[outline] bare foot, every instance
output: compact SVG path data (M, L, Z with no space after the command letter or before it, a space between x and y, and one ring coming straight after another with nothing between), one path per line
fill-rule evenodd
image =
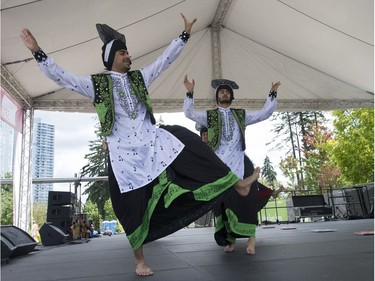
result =
M284 191L286 189L282 186L279 187L279 188L273 191L272 196L275 200L276 199L279 193Z
M151 276L153 275L153 271L144 263L138 263L136 266L136 274L139 276Z
M250 236L252 237L249 237L247 244L246 251L248 255L255 255L255 246L256 240L255 236Z
M139 276L151 276L153 275L153 271L146 265L143 253L143 248L142 246L139 248L134 250L135 261L136 267L136 274Z
M234 252L235 244L231 244L227 245L224 249L224 252L229 253L230 253Z
M234 187L238 193L242 196L246 196L249 194L251 186L258 178L260 173L260 167L257 167L254 171L252 175L242 180L241 180L234 185Z

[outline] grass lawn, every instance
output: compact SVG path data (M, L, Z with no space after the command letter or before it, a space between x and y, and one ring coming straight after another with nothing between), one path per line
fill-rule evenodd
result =
M258 213L258 218L260 223L264 221L275 223L277 222L277 220L281 222L284 221L288 221L288 214L286 206L286 200L284 199L270 199L266 206Z

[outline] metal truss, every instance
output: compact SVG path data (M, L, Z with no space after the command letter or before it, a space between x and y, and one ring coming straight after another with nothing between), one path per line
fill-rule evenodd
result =
M31 170L32 140L33 109L25 109L24 114L24 123L22 138L21 161L20 178L19 187L15 186L13 188L19 188L18 199L15 195L14 202L14 211L13 224L28 233L31 228L31 194L32 190L31 177Z

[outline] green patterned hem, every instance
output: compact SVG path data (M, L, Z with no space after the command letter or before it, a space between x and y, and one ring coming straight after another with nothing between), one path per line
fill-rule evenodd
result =
M220 230L224 228L224 224L222 215L215 217L216 222L215 231L215 232L219 232Z
M237 217L230 209L226 209L225 212L228 219L228 220L229 221L225 222L225 226L229 233L235 233L235 234L247 237L255 236L256 230L256 226L255 224L251 224L243 223L239 222Z
M224 216L220 215L219 216L215 218L216 222L215 231L215 233L221 232L224 227L226 230L227 236L224 238L231 244L235 244L236 240L237 239L233 237L228 233L227 232L229 228L228 228L229 226L227 222L224 222L223 217Z
M164 198L164 204L165 208L168 208L172 202L182 194L190 192L188 189L185 189L173 183L171 183L168 188L168 191Z
M127 236L130 243L133 249L137 249L141 247L149 232L150 220L155 208L161 197L164 191L170 183L167 176L166 169L159 177L159 182L155 187L154 185L152 196L148 202L148 206L144 215L142 223L133 233Z
M226 238L226 240L230 243L228 244L232 245L236 243L236 238L235 238L230 235L229 234Z
M235 184L239 179L233 172L229 172L225 177L221 178L214 182L204 185L196 190L193 191L194 198L198 201L209 201L216 197ZM172 202L181 195L185 193L191 192L191 191L171 182L168 187L168 191L164 199L165 208L169 207Z
M239 179L234 173L230 171L227 175L219 179L212 183L207 184L203 186L198 189L193 191L194 196L196 200L201 201L209 201L216 197L222 193L229 188L230 188L234 185L239 181Z
M165 190L168 188L167 192L164 196L164 205L166 209L176 198L185 193L191 192L191 191L183 188L173 183L168 179L166 170L159 177L159 182L153 189L152 197L150 198L146 212L143 217L142 223L134 232L127 236L130 243L133 249L137 249L141 247L149 232L150 220L156 206ZM193 194L196 201L209 201L216 197L235 184L239 179L234 173L230 172L227 175L212 183L207 184L192 192Z

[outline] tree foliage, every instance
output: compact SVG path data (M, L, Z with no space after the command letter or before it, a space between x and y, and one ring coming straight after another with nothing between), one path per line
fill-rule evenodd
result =
M332 113L335 117L334 123L335 143L333 147L332 154L334 160L341 169L343 177L348 184L357 184L373 182L374 178L374 109L359 109L337 110Z
M101 224L102 220L102 217L97 206L94 202L88 201L86 203L83 211L85 212L92 221L94 225L94 229L100 229Z
M282 172L287 179L289 180L288 185L289 186L296 190L301 189L302 189L301 186L298 186L297 175L300 173L297 159L290 155L288 155L280 161L279 167Z
M116 219L116 216L113 209L112 205L111 200L107 200L105 203L104 207L106 215L105 220L112 220Z
M108 153L106 145L105 138L101 133L100 129L96 129L96 133L98 137L97 139L89 142L89 153L85 155L85 159L88 159L89 165L87 169L82 170L81 175L87 175L90 177L104 176L108 176L108 168L107 161ZM103 217L105 217L105 212L104 207L105 203L110 197L108 185L108 181L94 181L87 184L87 189L82 193L88 196L87 200L92 202L96 204L100 214Z
M339 187L341 174L340 170L333 162L330 158L330 152L333 142L334 144L333 136L333 132L328 130L325 126L316 124L306 131L304 138L305 147L304 145L304 181L309 190L315 193L323 193L329 189Z
M290 184L296 189L305 190L304 169L304 165L305 153L309 151L310 147L306 142L306 138L312 133L311 128L316 125L323 123L326 120L322 112L283 112L276 115L272 120L277 121L273 130L276 136L271 142L276 143L274 147L276 149L287 148L286 157L280 162L280 168L285 176L290 180Z
M264 181L265 179L265 184L270 186L275 187L276 181L277 180L276 178L277 174L274 169L272 164L268 156L266 156L265 160L264 158L263 168L262 166L261 176Z
M13 223L13 185L7 185L1 184L1 215L1 225L12 225ZM4 177L8 179L12 177L10 173L7 173Z
M47 204L45 203L34 203L33 206L33 221L34 221L39 225L37 226L42 226L46 221L47 208Z

